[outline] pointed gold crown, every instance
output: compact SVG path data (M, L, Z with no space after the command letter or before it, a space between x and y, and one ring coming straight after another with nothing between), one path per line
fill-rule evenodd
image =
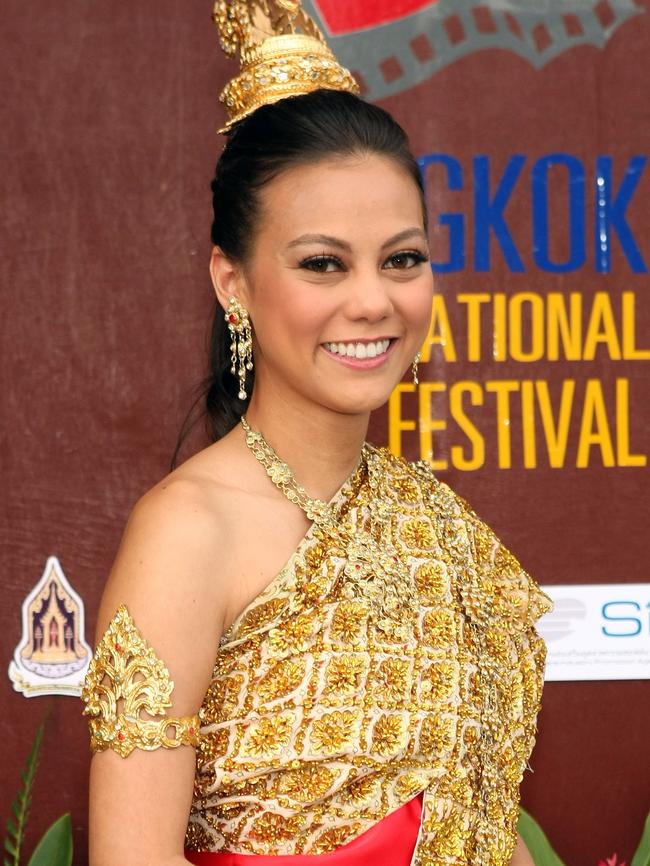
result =
M227 56L233 56L239 51L241 68L239 75L230 80L221 93L220 100L225 106L230 118L220 132L226 132L237 122L262 105L276 102L286 97L307 93L320 88L343 90L358 94L359 88L351 73L337 62L315 22L306 14L297 0L217 0L214 7L213 18L219 30L221 44Z

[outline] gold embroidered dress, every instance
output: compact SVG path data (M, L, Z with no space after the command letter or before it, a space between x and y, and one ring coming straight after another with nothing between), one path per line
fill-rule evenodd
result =
M421 823L412 866L506 866L514 849L520 782L533 746L542 688L545 647L533 624L552 607L549 599L464 501L435 477L426 462L412 463L366 443L362 462L330 501L342 532L313 523L280 573L238 617L221 639L210 686L199 712L200 728L194 798L185 842L188 850L274 855L319 854L346 844L423 791Z

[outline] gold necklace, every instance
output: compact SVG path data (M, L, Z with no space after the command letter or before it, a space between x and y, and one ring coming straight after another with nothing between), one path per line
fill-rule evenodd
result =
M253 431L243 415L240 420L245 432L247 446L265 469L272 482L293 502L301 507L318 528L319 534L345 555L343 595L351 600L366 600L375 626L394 640L401 642L407 640L411 632L413 619L419 609L419 597L409 568L402 562L392 541L394 516L387 497L381 488L382 480L374 465L372 448L364 442L357 467L344 485L348 485L363 465L366 469L372 493L369 518L353 523L341 520L333 506L323 500L311 498L297 481L288 465L282 460L259 432Z
M288 499L302 508L310 519L320 523L334 519L334 511L328 503L322 500L309 497L304 488L297 481L288 465L282 460L259 432L252 429L243 415L240 420L246 434L246 444L260 463L265 467L267 473L274 484L286 495ZM349 477L348 481L352 479L367 459L367 445L364 441L359 460L355 469Z

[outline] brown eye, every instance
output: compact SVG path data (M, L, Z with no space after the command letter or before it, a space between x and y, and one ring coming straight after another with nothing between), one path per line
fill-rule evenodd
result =
M300 267L316 273L325 273L332 272L343 267L340 260L331 256L316 256L304 260L300 263Z
M393 269L409 269L423 262L427 262L427 257L418 251L399 251L388 258L386 265L387 267Z

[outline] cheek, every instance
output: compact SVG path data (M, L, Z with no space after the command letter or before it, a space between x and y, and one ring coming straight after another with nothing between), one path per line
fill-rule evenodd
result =
M313 341L314 336L319 337L333 312L332 304L311 286L296 286L285 280L277 284L277 291L268 291L268 302L264 304L263 319L269 333L273 333L275 344L279 340L291 342L294 347L302 337Z
M425 332L428 327L431 315L433 291L433 279L428 277L412 283L402 297L400 306L404 317L412 329Z

